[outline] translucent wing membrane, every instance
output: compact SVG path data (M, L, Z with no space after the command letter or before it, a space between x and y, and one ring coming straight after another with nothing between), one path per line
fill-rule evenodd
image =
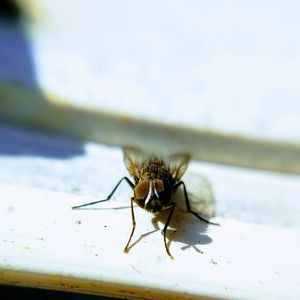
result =
M124 155L124 162L127 169L130 175L134 177L138 177L141 175L140 172L144 162L151 158L155 157L163 160L165 164L169 169L171 176L176 180L174 181L179 181L183 175L186 171L191 157L187 154L183 154L179 153L164 157L157 155L145 153L135 148L129 147L123 147Z
M166 159L166 163L168 164L172 177L177 181L179 181L186 171L190 160L190 156L187 154L173 154Z
M215 201L212 187L207 178L201 175L202 174L187 172L189 173L185 174L183 179L186 185L190 206L193 211L205 217L210 218L215 216L215 212L216 208L215 205ZM187 212L186 205L184 201L183 202L184 196L184 192L181 186L175 193L173 198L176 203L176 209L183 212Z
M140 175L140 170L142 166L142 164L145 158L145 154L141 151L137 149L130 147L124 147L123 150L124 158L124 162L127 169L129 173L132 177L139 177Z

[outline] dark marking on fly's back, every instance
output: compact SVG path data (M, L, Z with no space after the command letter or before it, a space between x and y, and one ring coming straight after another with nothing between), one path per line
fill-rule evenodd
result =
M144 162L143 166L141 170L141 179L160 179L166 181L171 184L175 184L175 181L171 175L169 169L166 165L164 161L157 158L152 158L145 162Z

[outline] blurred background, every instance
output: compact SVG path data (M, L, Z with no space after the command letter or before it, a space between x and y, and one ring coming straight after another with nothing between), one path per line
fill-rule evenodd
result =
M172 1L145 3L133 0L129 3L101 1L77 1L70 6L70 1L16 1L14 9L3 7L13 7L13 1L2 1L2 19L0 31L0 89L1 93L0 112L1 119L66 133L80 138L116 145L129 144L153 151L187 151L196 159L296 173L300 172L299 154L300 90L298 82L300 66L300 42L297 34L299 26L296 1L285 3L266 1L256 1L246 4L235 1L221 1L217 4L200 1Z

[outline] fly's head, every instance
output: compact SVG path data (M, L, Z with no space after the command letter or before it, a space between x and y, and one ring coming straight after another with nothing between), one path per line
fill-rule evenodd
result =
M165 183L160 179L143 179L138 183L134 189L134 198L136 203L147 211L152 213L156 213L160 211L171 201L172 195L172 189Z

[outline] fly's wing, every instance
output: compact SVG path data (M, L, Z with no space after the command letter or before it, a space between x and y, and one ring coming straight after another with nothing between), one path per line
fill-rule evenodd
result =
M191 173L183 174L186 172L190 158L189 154L176 154L169 156L166 161L169 167L170 173L176 181L182 180L181 179L184 174L184 180L186 187L189 201L192 211L200 214L204 216L209 218L215 216L215 203L213 193L211 186L209 182L206 178L199 174L195 173ZM187 210L186 203L184 199L185 195L184 195L182 187L179 187L176 191L174 195L174 201L178 210L186 212Z
M132 177L139 177L140 175L140 171L142 167L143 162L145 158L145 154L141 151L135 148L131 147L124 147L123 150L123 156L125 165L129 173Z
M179 181L186 171L190 160L190 156L187 154L174 154L166 158L166 163L168 164L170 172L172 176L175 180L176 182Z
M206 177L198 173L193 173L189 172L184 175L183 179L186 186L189 201L191 209L195 212L206 218L210 218L214 216L216 208L215 205L215 200L213 191L212 187L210 183ZM187 212L187 207L184 198L185 196L182 187L179 187L176 191L173 199L176 204L176 208L180 211Z

